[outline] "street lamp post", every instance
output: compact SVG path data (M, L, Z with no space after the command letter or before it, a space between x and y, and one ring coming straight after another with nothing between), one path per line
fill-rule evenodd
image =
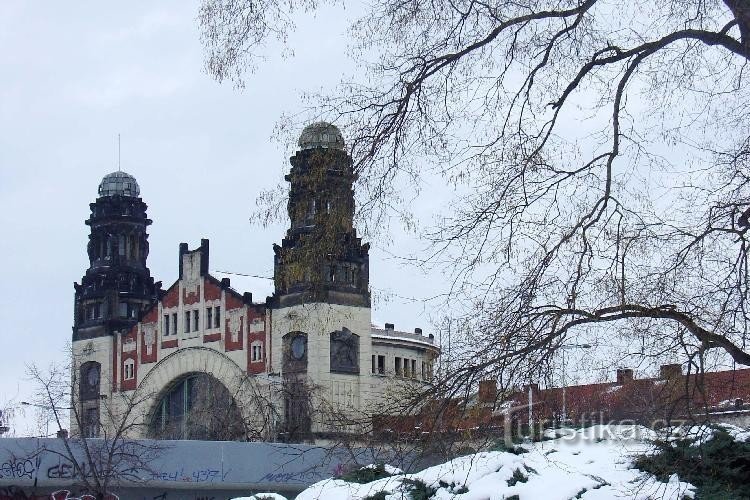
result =
M566 381L565 358L565 349L577 349L575 348L587 349L593 347L589 344L564 344L559 347L562 351L562 379L563 383L562 392L562 426L566 425L567 421L566 391L566 387L567 385Z

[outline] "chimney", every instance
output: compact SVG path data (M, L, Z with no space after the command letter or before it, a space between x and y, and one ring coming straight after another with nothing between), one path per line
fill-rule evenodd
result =
M483 403L494 403L497 396L497 384L495 380L483 380L479 382L478 402Z
M231 283L230 278L222 278L221 281L221 288L229 288Z
M179 278L182 279L183 277L183 255L187 254L189 250L188 249L188 244L184 242L183 242L179 244Z
M626 368L618 368L617 371L617 384L624 384L632 381L634 377L633 376L633 370Z
M244 292L243 297L243 302L246 304L252 304L252 293L248 292Z
M660 379L666 380L678 377L682 375L682 368L680 364L667 364L660 366Z
M393 331L394 329L394 324L392 323L385 323L385 330L389 330Z
M422 335L422 329L420 328L415 328L414 331L415 334Z
M203 276L207 275L209 271L209 240L205 238L201 238L200 251L201 256L200 265L200 275Z

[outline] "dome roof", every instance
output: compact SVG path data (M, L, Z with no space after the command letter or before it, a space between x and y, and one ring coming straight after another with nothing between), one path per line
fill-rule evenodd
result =
M104 177L101 182L98 189L98 193L100 197L105 197L117 195L132 197L138 197L140 193L139 185L134 177L122 171L117 171L109 174Z
M319 121L311 124L305 127L302 132L299 139L298 144L301 149L313 149L319 147L343 150L345 146L343 136L339 129L334 125L323 121Z

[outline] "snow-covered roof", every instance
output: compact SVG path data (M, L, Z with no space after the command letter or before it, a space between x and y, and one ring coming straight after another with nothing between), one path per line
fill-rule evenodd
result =
M371 327L371 337L374 339L390 341L400 341L410 343L422 344L431 347L436 348L435 343L433 338L416 333L404 332L387 329L383 329L375 327Z

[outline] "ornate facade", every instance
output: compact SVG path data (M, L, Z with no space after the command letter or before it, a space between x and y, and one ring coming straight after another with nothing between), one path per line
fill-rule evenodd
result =
M91 266L76 289L73 335L74 377L72 428L91 437L115 430L117 417L127 414L138 421L129 433L142 436L197 439L312 440L341 432L356 433L389 393L404 384L419 384L429 380L439 350L432 335L396 331L391 323L384 330L372 326L369 281L369 245L361 243L353 224L355 206L353 187L356 177L341 134L335 126L322 122L305 127L286 179L290 185L288 209L290 226L280 246L274 245L274 294L261 301L253 301L252 290L234 290L229 279L213 277L209 270L209 241L204 239L194 251L184 243L179 244L179 279L165 290L151 278L145 261L148 254L146 209L134 177L118 171L103 178L96 202L91 204L89 254ZM127 409L137 400L140 407L136 413Z

